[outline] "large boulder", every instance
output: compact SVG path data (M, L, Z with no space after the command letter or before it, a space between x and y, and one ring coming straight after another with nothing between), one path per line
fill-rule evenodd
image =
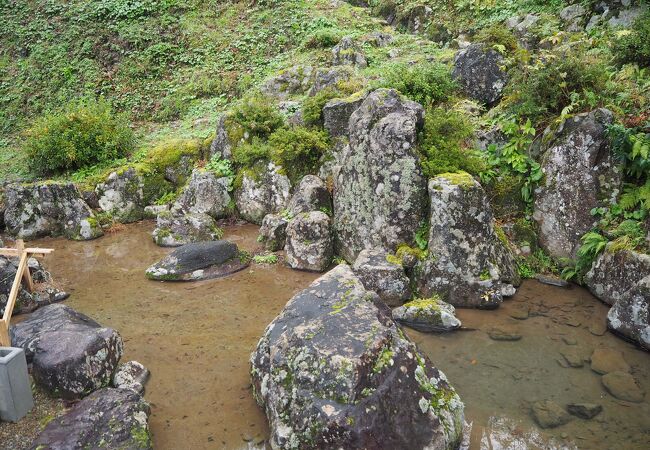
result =
M332 64L336 66L341 65L351 65L362 69L368 66L367 60L362 50L351 37L348 36L341 39L339 43L332 49Z
M412 243L415 233L425 216L426 194L426 182L421 171L416 148L417 134L423 123L424 110L419 104L402 98L395 90L379 89L369 94L358 109L352 114L349 123L350 146L342 156L341 167L335 179L334 196L334 223L337 252L351 262L355 260L359 252L365 248L382 248L392 252L399 243Z
M331 213L332 209L332 201L330 193L322 179L314 175L306 175L295 189L287 208L288 213L294 216L301 213L313 211L319 211Z
M316 71L313 80L312 85L308 92L308 96L313 96L326 89L338 90L338 86L342 83L348 82L353 76L353 71L351 67L347 66L336 66L329 68L323 68Z
M608 244L604 252L599 255L584 278L584 283L593 295L609 305L613 305L624 296L626 292L650 273L650 255L644 254L629 250L612 251L612 244Z
M333 243L330 217L325 213L318 211L312 211L307 213L302 213L293 218L289 223L286 230L286 260L290 267L297 269L323 272L331 265L333 254Z
M214 138L210 146L210 157L216 156L225 160L230 160L232 157L232 150L233 144L229 136L226 124L227 114L221 114L217 121L217 126Z
M17 184L9 185L4 189L5 199L5 224L8 232L22 239L32 239L52 235L63 235L70 239L77 240L87 240L96 238L104 234L89 207L82 199L79 190L71 183L48 183L23 185Z
M218 178L213 172L197 169L192 172L191 177L181 194L172 207L173 213L193 213L206 214L216 219L223 218L231 214L233 209L231 196L228 191L229 181L228 177Z
M425 299L416 299L394 309L392 313L394 319L398 322L404 325L422 332L442 332L451 331L460 328L461 322L455 317L455 308L451 305L443 301L436 297Z
M286 230L288 222L285 218L277 214L269 214L264 217L259 231L258 242L263 243L266 250L274 252L284 249L286 240Z
M496 51L481 44L473 44L459 51L455 58L452 74L466 94L471 98L489 107L493 106L498 103L502 96L503 90L508 80L507 74L503 68L504 62L503 57Z
M617 300L609 311L607 317L607 321L608 327L616 333L638 344L648 350L650 350L650 275L647 275L623 294L621 298Z
M193 281L223 277L241 270L248 266L249 262L248 258L239 251L237 245L225 240L201 242L186 244L176 249L157 263L145 270L147 278L160 281Z
M416 278L420 294L426 297L440 296L443 300L455 306L483 308L495 308L501 303L504 292L512 291L512 285L518 285L520 281L514 259L501 233L497 234L493 214L485 192L479 183L465 172L450 174L442 174L429 181L430 211L430 224L428 248L428 256L419 263Z
M543 154L541 165L544 177L539 187L535 190L534 211L533 217L539 225L539 239L542 246L555 258L574 258L580 245L580 238L595 225L596 219L589 213L592 209L604 205L615 193L620 183L620 177L606 132L608 126L612 121L612 113L605 109L599 109L592 112L578 115L565 121L554 131L549 129L544 133L542 150Z
M195 242L208 241L220 239L223 233L217 225L215 220L207 214L199 213L175 214L168 211L164 211L158 214L157 219L156 227L152 233L153 240L158 245L164 247L176 247Z
M147 402L137 393L124 389L105 388L95 392L76 404L65 414L50 421L33 443L31 450L43 450L96 449L101 448L114 449L147 450L152 448L148 420L150 413L150 408Z
M32 372L35 382L52 394L67 399L75 399L80 398L108 384L123 352L122 339L115 330L103 327L88 317L62 304L53 304L39 309L28 318L11 327L11 338L13 346L23 348L28 361L32 363Z
M281 71L272 77L268 79L261 85L261 92L267 96L279 99L285 99L292 95L297 95L304 94L310 87L314 71L311 66L295 66L288 69Z
M351 115L356 111L366 98L366 94L362 91L345 98L338 98L328 101L323 108L322 113L324 127L329 133L332 138L348 137L349 128L348 126Z
M145 215L144 210L145 205L144 198L144 183L143 179L134 168L129 168L123 171L110 173L105 182L97 185L95 190L100 208L111 215L113 219L121 223L130 223L143 219Z
M403 266L389 261L391 255L383 250L375 249L363 249L359 254L353 265L353 270L355 274L360 280L366 289L376 292L385 303L390 306L399 306L411 297L410 282L404 271Z
M272 163L267 163L269 164L254 174L244 173L241 181L241 185L235 190L235 202L239 213L242 218L248 221L259 225L267 214L279 212L286 208L290 197L291 184L287 176L280 172L280 168Z
M281 313L267 328L251 358L254 393L258 402L264 409L270 424L272 448L290 449L345 448L448 449L457 448L462 438L464 419L464 405L447 380L403 333L391 317L391 313L374 293L366 290L347 265L339 265L292 298Z

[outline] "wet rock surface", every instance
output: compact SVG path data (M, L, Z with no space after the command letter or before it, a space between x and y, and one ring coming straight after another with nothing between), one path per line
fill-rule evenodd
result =
M286 230L286 259L289 266L295 269L323 272L331 265L333 256L333 241L330 216L318 210L306 213L302 213L293 218L288 224Z
M235 200L238 212L242 218L248 221L259 225L267 214L280 212L286 207L290 197L291 184L288 178L279 172L279 168L270 162L266 167L260 169L261 174L258 178L245 174L242 180L241 186L235 190Z
M620 352L609 348L599 348L594 350L591 356L591 369L597 373L604 374L616 371L629 372L630 368Z
M144 387L150 376L150 371L142 364L136 361L131 361L119 365L112 379L112 387L123 389L128 389L142 395L144 391Z
M540 244L555 258L574 258L580 245L580 238L593 227L595 220L590 213L591 209L604 205L620 183L620 178L606 133L607 126L613 122L612 113L605 109L599 109L588 113L580 114L566 120L555 130L548 129L544 132L541 164L544 175L543 183L535 190L534 211L533 217L539 227Z
M519 285L520 280L515 267L515 261L508 247L499 239L495 227L494 218L484 190L468 173L440 175L429 181L429 193L431 205L428 256L419 264L420 270L416 272L416 281L421 294L425 296L440 295L443 300L455 306L490 309L498 307L503 297L503 288L509 284Z
M263 220L259 231L258 242L262 242L266 250L273 251L278 251L284 249L286 241L286 230L288 223L288 221L280 215L276 214L267 214Z
M554 428L568 423L573 418L559 405L552 401L547 400L534 403L531 409L534 418L541 428Z
M617 371L608 373L602 377L602 381L603 385L611 395L621 400L636 403L642 402L644 398L644 393L640 388L632 375L626 372Z
M638 344L647 350L650 350L650 276L647 276L627 291L612 307L609 311L607 317L607 326L616 333Z
M195 169L192 173L190 179L172 208L173 214L190 213L206 214L216 219L220 219L232 214L232 200L228 190L229 178L217 178L215 174L209 171Z
M62 304L54 304L39 309L25 320L11 327L10 333L13 346L24 348L26 357L32 364L32 372L35 382L51 393L66 399L75 399L80 398L108 384L123 352L121 337L114 329L103 327L88 317Z
M364 249L358 256L353 265L353 270L355 274L361 281L366 289L376 292L384 303L390 306L400 306L412 296L409 279L406 275L402 266L388 261L389 253L382 250L372 249Z
M98 184L95 190L100 208L105 212L111 215L113 219L121 223L129 223L140 220L144 217L144 195L143 191L144 185L144 181L134 168L130 168L120 172L112 172L103 183Z
M409 302L393 310L392 314L394 319L399 323L422 332L443 332L456 330L461 327L461 323L455 315L455 310L453 306L435 298L428 299L417 299Z
M501 67L503 63L503 57L496 51L486 47L482 44L473 44L457 53L452 74L466 94L473 99L490 107L498 103L501 98L503 90L508 80L507 74Z
M223 240L216 241L191 243L177 248L159 262L149 267L146 271L147 278L160 281L195 281L207 279L224 277L247 267L249 263L248 258L241 255L236 244Z
M201 213L174 214L168 211L158 214L156 222L156 227L152 233L153 241L158 245L164 247L177 247L191 243L205 241L216 240L220 238L221 234L216 222L211 216Z
M88 205L84 202L78 189L71 183L54 183L50 182L42 184L20 185L16 184L7 186L4 191L5 199L5 211L4 218L7 231L18 238L33 239L40 237L61 235L74 240L88 240L96 238L104 234Z
M418 228L425 215L426 193L426 182L421 172L415 146L418 131L422 125L424 110L419 104L404 99L394 90L379 89L369 94L358 109L353 113L349 121L350 145L341 160L341 168L335 180L334 195L334 223L337 253L350 262L355 260L359 252L365 248L382 248L391 252L400 243L411 243Z
M150 408L147 402L139 395L129 390L121 389L105 388L95 392L75 405L65 414L49 422L31 446L32 450L48 449L55 450L83 449L88 448L132 449L146 450L152 448L149 432L148 418L150 413Z
M403 335L375 294L366 290L347 265L340 265L292 298L281 313L267 328L251 358L254 392L270 423L272 445L277 448L320 448L324 447L361 448L421 448L442 449L453 448L461 442L463 423L463 404L442 373L433 367Z
M288 213L293 216L306 212L319 211L329 214L332 210L332 201L330 193L322 179L314 175L306 175L296 187L287 207Z

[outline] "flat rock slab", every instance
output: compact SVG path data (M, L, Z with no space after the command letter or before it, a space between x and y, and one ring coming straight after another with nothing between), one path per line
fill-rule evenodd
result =
M602 374L618 371L625 372L629 372L630 368L620 352L609 348L596 348L591 357L591 369L597 373Z
M632 375L626 372L615 371L604 375L601 379L602 383L609 393L615 397L621 400L638 403L643 401L644 393L638 385Z
M511 317L518 320L525 320L529 318L529 307L526 305L522 305L518 307L517 307L510 312L509 315Z
M541 428L554 428L568 423L572 418L561 406L554 402L549 400L534 403L532 406L532 413L535 420Z
M404 325L422 332L443 332L456 330L461 327L461 321L455 317L455 308L451 305L443 301L436 298L418 299L409 302L400 307L394 309L392 313L395 320Z
M123 352L122 339L116 331L110 328L105 328L86 316L62 304L52 304L39 309L27 319L11 327L11 335L13 346L24 348L28 361L32 362L32 372L35 382L51 393L66 399L77 399L108 384Z
M571 284L561 278L555 277L542 275L538 275L534 278L541 283L558 287L569 288Z
M507 327L494 327L488 331L488 335L492 340L501 341L516 341L521 340L522 336L517 330Z
M584 363L582 355L579 349L575 346L569 346L560 352L570 367L577 368L583 367Z
M159 262L148 268L146 272L147 278L160 281L194 281L224 277L246 268L249 264L249 259L241 254L236 244L225 240L201 242L187 244L177 248Z
M146 450L152 448L148 422L150 408L146 401L138 394L129 390L121 389L105 388L95 392L76 404L65 414L51 421L32 444L31 450L42 450L95 449L99 448L116 449L133 449Z
M588 403L573 403L566 406L569 413L577 417L588 420L591 419L597 415L603 410L602 406L598 404Z

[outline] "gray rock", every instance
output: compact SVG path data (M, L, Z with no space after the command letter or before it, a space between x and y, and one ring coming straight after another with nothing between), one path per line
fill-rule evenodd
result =
M310 87L314 73L314 69L310 66L295 66L280 72L267 80L262 84L261 89L262 93L270 97L284 100L290 96L304 94Z
M175 215L167 211L158 214L156 227L152 233L153 240L158 245L164 247L176 247L195 242L219 240L223 233L218 227L214 219L206 214L196 213L192 213Z
M372 45L376 47L386 47L394 41L394 37L392 34L383 32L373 32L368 36L366 40Z
M458 52L455 58L452 75L458 82L464 91L469 97L490 107L498 103L501 98L503 90L508 80L507 73L502 69L503 63L503 57L495 50L487 48L482 44L473 44Z
M572 403L567 405L567 411L571 414L577 417L588 420L591 419L597 415L603 410L602 406L598 404L588 403Z
M362 104L366 97L365 91L353 95L347 98L341 99L333 99L326 103L322 112L324 128L329 132L332 138L347 137L349 132L349 121L351 116Z
M192 173L191 178L174 204L172 210L175 214L182 213L191 213L206 214L216 219L225 218L233 213L232 199L228 191L228 186L230 182L229 177L218 178L212 172L199 169L195 169Z
M336 177L334 191L334 221L337 253L351 262L355 260L359 252L365 248L381 248L392 252L399 243L412 243L417 230L425 216L426 194L426 183L421 171L415 146L418 132L423 123L423 108L417 103L403 99L395 90L379 89L369 94L362 104L352 115L349 122L350 142L348 150L342 155L341 168Z
M218 156L220 158L226 160L232 160L232 150L233 144L230 139L226 126L227 114L221 114L218 119L215 135L210 147L210 157Z
M47 182L42 184L21 185L15 184L6 186L4 191L5 199L5 224L8 232L22 239L35 239L41 237L53 235L63 235L70 239L77 240L87 240L96 238L104 234L89 207L82 199L78 189L71 183L59 183Z
M143 394L145 385L149 378L151 372L143 365L136 361L131 361L119 365L113 377L112 382L113 387L118 388L131 390L139 394Z
M289 266L295 269L324 272L331 264L333 256L333 243L330 216L318 210L306 213L302 213L293 218L289 223L286 230L286 259Z
M572 418L563 408L553 401L548 400L536 402L532 406L532 413L535 420L541 428L554 428L568 423Z
M360 47L354 42L353 38L348 36L341 39L339 43L332 49L332 64L336 66L339 65L351 65L362 69L368 66L366 58Z
M115 221L122 223L129 223L144 219L144 182L141 176L133 168L129 168L120 172L112 172L107 178L105 182L97 185L95 190L100 208L111 215Z
M412 342L408 340L390 316L390 310L378 301L376 294L366 290L347 265L339 265L292 298L281 313L267 328L251 358L254 395L265 411L271 428L271 445L275 448L362 448L447 449L456 448L462 439L464 406L442 372L437 370Z
M647 5L639 5L639 6L623 9L619 13L616 17L611 17L608 21L608 26L615 28L619 27L624 28L629 28L633 25L634 21L646 11L647 11Z
M597 373L602 374L618 371L625 372L629 372L630 368L620 351L608 348L596 348L591 356L591 369Z
M31 449L36 450L44 449L53 450L86 449L94 448L148 450L152 448L148 420L150 413L150 408L147 402L139 395L129 390L108 388L104 388L92 394L76 404L65 414L50 421L33 443Z
M570 288L570 283L558 277L538 274L534 277L540 283L558 287L566 288Z
M259 225L267 214L279 212L286 208L290 197L291 184L287 176L281 173L278 167L271 163L267 163L269 165L260 170L262 173L258 179L248 174L243 175L241 186L235 190L235 202L239 213L242 218L248 221Z
M498 341L516 341L521 340L522 336L516 328L507 326L499 326L491 328L488 332L488 336L493 340Z
M190 243L177 248L157 263L145 270L147 278L160 281L195 281L223 277L234 273L248 267L249 259L240 253L236 244L225 240Z
M340 83L349 81L353 76L353 70L348 66L338 66L336 67L318 69L315 74L312 86L308 92L308 96L314 96L321 91L330 88L337 89Z
M332 201L330 193L322 179L314 175L306 175L295 189L287 208L288 213L293 216L306 212L315 211L319 211L324 212L329 215L332 211Z
M170 211L170 205L166 204L164 205L149 205L144 208L144 217L147 219L153 219L157 218L160 213L166 213Z
M638 344L649 351L650 348L650 275L644 278L626 292L612 307L609 311L607 317L607 324L609 328L618 334Z
M428 299L417 299L409 302L393 310L393 318L398 322L404 325L422 332L443 332L455 330L461 327L461 322L455 317L455 307L436 298L430 298Z
M597 258L584 278L584 283L593 295L609 305L613 305L624 296L626 292L650 273L650 255L627 250L612 252L611 243Z
M567 25L567 31L576 32L582 30L582 25L584 22L584 16L586 15L587 11L585 7L579 4L574 4L566 7L560 11L560 17Z
M518 285L520 282L514 258L505 243L497 236L493 215L485 193L481 186L468 173L459 173L439 176L429 181L430 209L430 226L427 258L419 263L420 270L416 270L416 281L421 295L428 297L436 295L455 306L482 308L497 308L502 301L504 285Z
M390 306L400 306L413 295L409 286L410 282L404 271L404 268L400 265L392 263L387 260L389 254L383 250L377 249L366 249L360 252L354 263L353 268L354 273L361 281L366 289L376 292L385 303Z
M636 381L633 376L626 372L611 372L601 377L601 381L603 385L609 393L618 399L625 401L637 403L642 402L645 394Z
M611 199L616 193L621 180L606 134L606 128L612 121L612 113L605 109L599 109L592 112L578 115L567 120L553 132L547 130L544 137L542 167L545 177L535 192L534 209L533 217L539 225L539 242L554 258L574 258L580 245L580 238L594 226L595 219L590 213L591 209L605 204L604 199Z
M258 241L264 244L266 250L272 251L272 252L284 249L286 241L286 230L288 223L286 219L279 215L275 214L267 214L263 220L259 232Z
M39 309L25 320L11 327L11 339L14 346L23 348L27 358L32 364L32 374L36 383L52 394L67 399L80 398L108 384L123 352L122 339L114 329L102 327L96 322L84 315L62 304L53 304Z

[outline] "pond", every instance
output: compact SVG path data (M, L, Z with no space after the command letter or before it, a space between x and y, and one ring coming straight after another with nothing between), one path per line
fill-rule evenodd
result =
M92 242L72 242L61 239L42 239L38 245L57 249L43 261L60 286L72 294L66 304L119 331L125 343L124 361L136 359L151 369L152 376L146 388L146 398L152 405L151 426L155 449L206 448L234 449L259 447L269 435L265 417L253 399L250 387L249 356L267 324L277 315L292 295L311 283L318 274L294 271L280 264L271 266L255 265L228 278L194 283L165 283L146 280L143 271L170 250L157 247L150 238L153 223L137 223ZM608 308L582 288L557 288L533 281L526 281L515 296L496 311L457 310L466 330L436 336L407 329L407 333L447 376L465 401L467 420L473 423L470 448L500 448L496 443L503 434L531 448L646 448L650 438L650 404L634 404L615 400L601 387L600 376L591 370L587 361L582 368L568 368L559 352L572 343L586 360L597 346L620 350L644 390L650 393L650 355L608 333L598 336L588 330L601 327ZM591 421L576 418L566 425L541 433L529 414L531 402L551 399L562 405L573 402L601 403L604 411ZM250 252L258 247L256 225L235 225L225 227L226 237ZM493 341L487 333L494 326L512 330L523 337L517 341Z

